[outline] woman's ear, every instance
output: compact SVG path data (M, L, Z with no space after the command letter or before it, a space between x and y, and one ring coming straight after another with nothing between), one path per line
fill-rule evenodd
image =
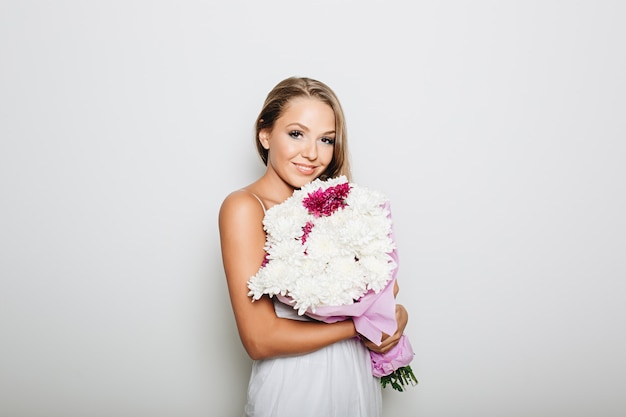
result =
M264 149L269 150L269 142L270 132L266 129L262 129L259 133L258 138L259 142L260 142Z

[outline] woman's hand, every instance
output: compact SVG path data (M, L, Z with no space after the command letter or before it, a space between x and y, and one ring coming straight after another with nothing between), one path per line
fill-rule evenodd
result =
M395 333L390 336L383 333L382 339L382 343L378 346L364 337L361 337L366 347L371 350L378 353L385 353L394 347L398 342L406 327L408 320L408 313L404 306L400 304L396 304L396 313L397 329Z

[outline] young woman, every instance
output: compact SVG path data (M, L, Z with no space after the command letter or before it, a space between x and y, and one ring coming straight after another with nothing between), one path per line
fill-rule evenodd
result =
M351 319L328 325L299 315L293 308L266 296L252 303L246 283L259 269L264 259L265 234L262 223L265 211L289 198L295 190L321 176L331 178L341 175L350 176L345 120L341 106L334 92L324 83L312 79L291 77L280 82L268 95L256 122L256 146L266 169L263 176L251 184L228 195L221 206L219 224L223 262L233 310L242 344L253 361L244 416L265 417L333 417L379 417L382 412L380 381L372 376L368 349L383 353L396 345L409 319L404 306L396 305L397 333L386 338L379 346L359 338Z

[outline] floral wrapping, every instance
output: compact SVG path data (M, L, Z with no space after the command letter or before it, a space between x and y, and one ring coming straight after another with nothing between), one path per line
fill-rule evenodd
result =
M318 320L330 323L352 317L357 332L379 345L383 334L392 334L396 332L394 285L398 262L388 201L382 194L350 183L345 176L323 181L318 179L304 186L283 202L268 209L263 223L267 238L265 247L266 257L260 269L248 282L249 294L254 301L263 295L276 296L280 301L293 307L300 316L304 314ZM413 351L407 337L403 335L399 343L389 352L383 355L370 351L373 375L380 378L383 387L390 383L394 389L401 391L406 383L418 383L409 365L413 357Z

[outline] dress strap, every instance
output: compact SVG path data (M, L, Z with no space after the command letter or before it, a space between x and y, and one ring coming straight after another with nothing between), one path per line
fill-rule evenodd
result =
M247 192L256 198L259 202L263 209L264 213L266 213L266 208L262 200L255 194L250 191L245 189L241 189L241 191L243 191Z

